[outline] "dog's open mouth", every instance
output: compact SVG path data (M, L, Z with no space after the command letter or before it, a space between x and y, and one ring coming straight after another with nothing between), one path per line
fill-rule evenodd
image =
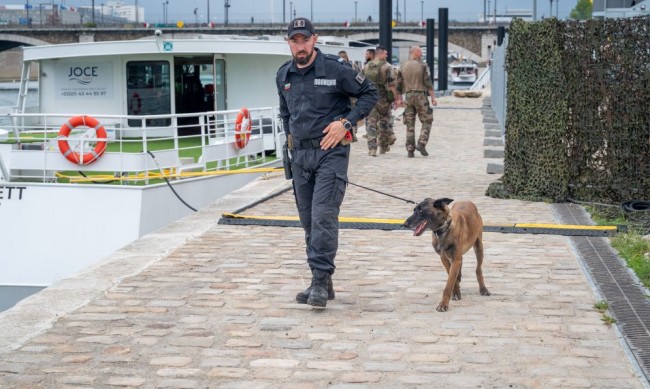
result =
M424 232L428 225L429 224L427 220L425 219L416 226L413 233L414 236L419 236Z

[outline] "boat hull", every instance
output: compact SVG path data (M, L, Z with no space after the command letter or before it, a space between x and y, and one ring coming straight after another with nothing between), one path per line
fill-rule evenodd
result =
M0 220L11 222L0 223L0 236L3 242L0 263L0 285L25 286L46 286L91 266L120 248L132 242L141 236L159 229L194 212L181 202L166 184L153 185L145 187L24 183L0 185ZM261 176L264 173L247 173L196 178L172 182L174 189L183 200L196 209L204 207Z

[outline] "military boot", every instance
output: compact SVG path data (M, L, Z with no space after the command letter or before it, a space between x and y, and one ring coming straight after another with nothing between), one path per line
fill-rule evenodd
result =
M296 296L296 302L302 304L306 304L311 293L312 289L314 285L314 278L312 278L312 282L310 286L305 290L303 292L299 292ZM333 288L333 283L330 277L330 280L328 288L328 295L327 300L331 300L335 299L335 292Z
M426 149L424 144L420 143L418 143L416 147L416 150L418 150L422 156L427 156L429 155Z
M377 150L375 149L370 149L368 155L374 157L376 157L377 153Z
M413 150L409 150L408 153L408 158L414 158L414 152Z
M328 291L332 284L331 275L329 272L320 270L315 268L312 273L312 278L311 291L307 300L307 304L316 307L326 307L327 302L328 298Z
M380 146L380 154L384 154L388 152L389 150L390 152L390 146Z
M389 140L389 145L391 145L395 144L395 143L397 139L395 135L393 134L391 134Z

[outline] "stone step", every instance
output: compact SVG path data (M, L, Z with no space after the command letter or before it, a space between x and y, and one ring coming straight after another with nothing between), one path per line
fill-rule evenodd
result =
M484 150L484 157L487 158L504 158L504 152L503 148L487 148L485 149Z

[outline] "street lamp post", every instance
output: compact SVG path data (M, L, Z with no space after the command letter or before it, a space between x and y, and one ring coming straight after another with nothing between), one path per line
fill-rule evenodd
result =
M167 1L163 2L163 23L166 24L167 24L167 10L168 8L169 0L165 0Z
M421 18L420 23L423 28L424 21L423 10L423 5L424 1L422 0L421 3Z
M396 10L395 21L398 22L400 21L399 4L399 0L396 0Z
M313 0L311 0L310 5L310 19L313 23ZM355 3L356 5L356 0Z
M354 1L355 7L354 22L358 21L357 20L357 5L358 1Z
M95 24L95 2L96 1L92 0L92 22L94 26Z
M484 24L487 24L487 19L486 4L487 0L483 0L484 4L484 13L483 11Z
M489 16L490 12L490 8L491 0L487 0L487 6L488 14L486 14L486 21L489 25L489 20L492 18Z
M208 27L210 24L210 0L206 0L207 2L207 21Z
M289 12L290 18L291 18L293 7L293 2L290 2Z
M229 21L228 17L228 13L230 6L229 1L227 0L225 0L224 5L225 12L224 10L225 16L225 26L227 26Z
M102 3L100 4L101 14L101 23L103 26L104 18L104 13L103 9L104 3Z

